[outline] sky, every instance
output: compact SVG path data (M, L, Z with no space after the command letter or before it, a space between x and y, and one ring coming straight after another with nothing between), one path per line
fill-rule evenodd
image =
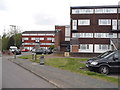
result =
M112 5L118 5L118 3L120 0L0 0L0 36L4 31L5 29L6 33L8 31L10 27L9 25L15 25L19 27L22 31L39 30L52 30L56 29L53 27L56 25L69 25L70 23L70 6L89 6Z

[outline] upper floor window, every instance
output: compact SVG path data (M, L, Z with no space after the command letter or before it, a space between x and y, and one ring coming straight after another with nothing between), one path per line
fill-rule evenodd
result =
M94 33L94 37L97 38L117 38L117 33Z
M31 40L36 40L36 38L31 38Z
M101 14L106 13L117 13L117 8L103 8L99 9L95 9L95 13L103 13Z
M41 37L40 39L39 37L39 40L43 40L45 39Z
M120 20L118 20L118 30L120 30Z
M118 8L118 13L120 13L120 8Z
M72 14L93 14L94 12L94 10L92 9L72 9Z
M93 33L72 33L72 37L75 38L93 38Z
M72 30L77 30L77 20L72 20Z
M90 20L88 19L79 19L78 21L78 25L90 25Z
M22 38L22 40L29 40L29 38L25 37L27 38Z
M99 25L111 25L111 19L99 19Z
M47 38L47 40L52 40L52 38Z

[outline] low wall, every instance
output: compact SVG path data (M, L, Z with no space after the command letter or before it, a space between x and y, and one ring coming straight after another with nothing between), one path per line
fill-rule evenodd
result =
M85 57L90 58L95 57L101 54L99 53L81 53L75 52L77 53L73 52L70 52L69 55L71 57ZM63 52L56 52L55 54L57 55L64 56L66 54Z
M99 53L74 53L70 52L70 56L73 57L95 57L101 54Z

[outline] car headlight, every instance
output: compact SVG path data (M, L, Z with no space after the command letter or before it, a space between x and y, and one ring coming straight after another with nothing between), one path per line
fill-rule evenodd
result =
M91 65L97 65L99 63L97 62L91 62Z

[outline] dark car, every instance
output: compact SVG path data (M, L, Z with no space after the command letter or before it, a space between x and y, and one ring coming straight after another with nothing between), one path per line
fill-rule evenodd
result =
M16 49L13 53L13 54L20 55L21 53L22 52L18 49Z
M119 72L120 68L120 50L115 50L117 51L108 51L102 54L95 58L89 59L86 63L86 67L90 70L97 71L103 74L109 74L111 72Z
M42 49L36 49L32 50L33 53L40 54L51 54L52 52L52 50L50 49L44 49L40 48Z

